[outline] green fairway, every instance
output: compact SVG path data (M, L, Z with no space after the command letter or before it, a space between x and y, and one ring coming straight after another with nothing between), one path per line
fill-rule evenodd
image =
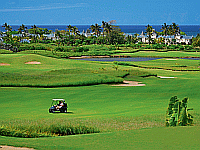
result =
M0 85L3 86L42 86L55 87L62 86L87 85L91 85L105 83L113 83L122 82L121 76L127 75L127 71L121 70L116 71L113 64L111 65L96 63L92 63L81 61L76 60L72 60L49 58L42 56L35 55L17 54L5 55L5 54L0 56L0 64L10 64L5 66L1 65L0 76ZM37 62L41 64L26 64L32 62Z
M170 59L162 58L164 59L160 59L149 61L145 61L129 62L121 62L117 64L124 65L137 66L142 68L153 69L161 69L177 71L200 71L199 64L199 60L182 59Z
M102 134L84 135L76 136L60 137L50 138L30 139L26 139L7 137L0 137L1 144L7 144L17 146L32 147L36 149L44 150L49 149L47 150L60 149L82 149L89 150L98 149L102 150L107 149L127 150L132 149L172 149L199 149L199 141L200 127L180 127L178 128L158 128L150 129L136 130L124 131Z
M109 83L98 85L70 87L46 88L16 87L0 87L0 125L11 126L23 126L27 127L40 126L48 126L49 124L66 125L84 125L90 127L98 128L100 133L85 135L66 136L62 137L34 138L31 139L0 136L0 145L7 145L31 147L38 149L170 149L197 149L199 145L200 105L199 101L200 93L200 80L199 71L187 72L175 71L156 69L146 69L129 66L119 65L116 71L114 62L109 63L93 62L48 58L41 56L20 54L18 55L12 54L0 55L0 63L7 63L11 65L7 66L0 66L0 72L6 74L35 76L41 75L55 76L51 79L59 78L62 76L71 77L68 81L74 82L82 76L90 74L91 76L81 79L90 81L93 76L98 75L98 79L107 76L122 80L139 81L147 85L145 86L132 86L127 87L113 86ZM183 127L165 128L165 115L168 105L169 99L176 94L181 100L185 97L189 97L188 108L195 108L190 113L194 116L194 127ZM195 60L171 60L161 59L157 60L144 62L131 62L134 64L145 66L170 67L173 65L186 65L191 68L198 68L199 61ZM64 98L68 104L68 113L64 114L55 113L49 115L48 110L51 104L52 98ZM177 78L166 79L151 77L144 78L139 76L149 74L155 74L158 76L175 77ZM24 62L35 61L42 63L39 65L29 65ZM124 73L129 72L128 76L121 78ZM9 75L8 79L16 80ZM28 77L28 81L32 80ZM90 73L95 71L97 73ZM59 144L61 140L63 143Z

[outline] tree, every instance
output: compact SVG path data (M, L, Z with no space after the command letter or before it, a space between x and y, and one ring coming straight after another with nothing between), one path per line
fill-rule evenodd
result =
M106 34L107 42L109 42L110 43L109 37L110 39L110 33L112 30L112 25L106 22L105 27Z
M106 23L105 21L102 21L102 26L101 26L103 29L103 45L104 43L104 35Z
M4 27L6 31L7 32L12 31L12 30L11 26L6 23L4 23L2 27Z
M169 25L168 28L168 33L169 35L173 35L173 29L172 25Z
M39 28L35 25L31 26L31 29L33 29L33 33L36 34L37 32L37 28Z
M68 25L66 29L68 30L69 34L69 42L70 40L71 32L73 28L73 26L69 25Z
M78 28L75 26L73 26L72 31L72 32L74 36L74 43L75 41L76 36L79 32Z
M148 40L149 46L150 44L151 39L152 41L151 37L153 29L151 25L150 27L149 23L146 27L145 31L146 30L145 34L146 32L147 34Z
M101 27L97 24L93 25L91 25L90 28L92 32L93 32L95 36L93 37L95 38L99 36L101 32ZM95 41L94 42L95 44Z
M30 27L32 28L30 30L29 28L29 33L30 33L34 34L33 38L33 42L36 42L37 38L37 35L36 37L38 27L35 25L34 25Z
M179 31L180 33L180 30L177 24L176 23L172 23L173 36L174 35L176 35Z
M163 24L161 30L163 31L165 36L167 36L168 30L168 26L165 22L164 25Z
M194 47L198 47L199 46L200 48L200 34L196 35L198 36L192 38L192 44Z

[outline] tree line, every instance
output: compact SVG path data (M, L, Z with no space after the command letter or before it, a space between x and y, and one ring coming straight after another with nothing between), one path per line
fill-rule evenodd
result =
M101 44L113 45L124 44L134 44L139 42L138 34L130 35L125 35L118 26L114 25L115 20L113 20L108 22L102 21L101 25L97 24L91 25L89 29L87 29L86 33L90 33L92 35L87 37L82 33L82 35L76 26L68 25L65 30L57 30L54 32L55 36L55 39L48 39L45 35L53 33L52 30L48 30L47 28L40 28L35 25L31 26L29 30L23 23L18 29L18 31L12 31L12 27L6 23L5 23L1 26L5 28L5 32L0 32L1 35L4 43L9 46L19 48L22 42L26 42L30 40L31 43L46 43L46 44L54 42L59 46L60 45L76 46L80 45ZM156 31L148 24L146 27L145 32L149 40L149 44L152 43L158 43L162 44L165 42L162 38L154 40L152 40L152 34L154 31L159 35L167 36L168 35L176 35L181 32L180 29L176 23L172 23L171 25L166 25L168 24L164 23L161 28L161 32ZM195 46L199 46L199 36L196 37L198 38L194 38L193 41L195 42ZM12 36L16 34L17 34L21 36Z

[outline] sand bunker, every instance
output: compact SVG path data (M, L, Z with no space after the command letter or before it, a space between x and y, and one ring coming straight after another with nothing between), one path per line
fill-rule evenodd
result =
M147 86L145 84L141 84L141 82L131 81L123 81L123 84L119 84L113 85L111 86Z
M31 148L18 147L6 146L0 146L0 149L3 150L35 150Z
M169 79L174 78L178 78L176 77L169 77L161 76L157 76L158 78Z
M33 61L29 61L31 62L27 62L24 64L41 64L41 62Z
M9 66L11 64L4 63L0 63L0 66Z

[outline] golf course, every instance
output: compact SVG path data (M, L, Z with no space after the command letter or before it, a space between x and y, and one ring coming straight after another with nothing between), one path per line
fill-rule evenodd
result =
M200 52L161 52L143 52L120 54L138 57L146 57L153 56L160 59L145 61L125 61L121 62L115 61L91 61L48 57L36 54L15 53L11 54L0 54L0 129L1 133L0 140L0 145L4 146L25 147L41 150L70 149L117 149L121 150L132 149L199 149L200 133L200 63L199 59L182 59L187 56L199 58ZM194 108L190 113L193 117L194 122L192 126L187 126L165 127L166 113L169 101L172 96L176 96L181 100L185 97L189 97L188 108ZM49 109L54 98L58 98L65 99L68 105L68 113L49 113ZM69 128L71 134L63 134L56 132L51 133L47 130L64 130L65 126ZM135 84L127 85L131 80ZM125 80L129 82L123 83Z

